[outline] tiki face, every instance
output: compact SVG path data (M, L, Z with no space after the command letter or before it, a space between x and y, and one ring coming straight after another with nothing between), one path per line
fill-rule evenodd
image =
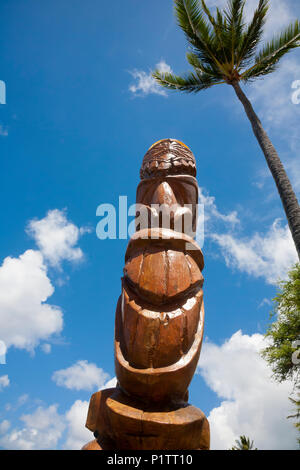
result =
M196 177L196 170L195 159L191 151L183 144L178 141L170 139L166 139L155 144L149 149L144 158L140 174L142 180L137 189L137 214L136 229L139 230L143 228L169 228L173 230L193 236L196 230L197 218L198 187Z
M197 213L198 187L196 178L189 175L168 175L159 177L159 176L142 180L137 189L137 196L136 200L137 204L143 205L147 209L148 219L148 228L168 228L190 235L195 232L197 223Z

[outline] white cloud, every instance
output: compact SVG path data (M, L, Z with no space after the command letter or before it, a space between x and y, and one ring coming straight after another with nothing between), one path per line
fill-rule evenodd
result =
M255 233L244 237L240 235L242 225L237 211L232 211L226 214L219 211L214 198L207 193L204 188L199 188L199 204L204 204L204 224L201 218L198 224L196 238L200 245L202 245L203 233L203 224L205 228L205 237L217 244L221 254L224 258L227 266L245 272L249 275L257 278L262 277L268 284L277 284L278 279L286 279L288 271L298 260L297 253L295 247L288 225L281 225L280 219L276 219L266 233Z
M66 414L67 428L67 438L65 443L63 447L69 450L80 450L85 444L94 439L93 434L85 426L87 415L89 403L86 401L76 400L75 402Z
M85 360L79 360L73 365L68 368L56 371L53 373L52 378L58 386L62 386L69 389L82 390L91 390L94 388L102 388L109 377L109 375L100 368L99 369L96 365Z
M203 377L208 386L222 399L220 406L212 409L208 417L211 429L211 449L230 449L238 437L244 434L254 440L255 446L259 449L297 449L297 432L293 425L292 421L286 418L291 414L291 405L288 399L292 391L292 382L277 384L271 378L271 371L265 361L260 356L258 352L266 346L263 335L255 334L251 336L244 335L239 330L228 340L220 346L205 341L198 367L198 371Z
M1 338L5 342L7 347L12 346L19 348L30 350L34 349L41 339L45 339L55 333L59 333L62 329L63 324L62 313L58 307L50 305L46 303L47 299L53 294L54 288L50 280L47 275L47 269L43 259L42 254L38 251L28 250L18 258L7 257L0 268L0 324Z
M167 96L166 91L156 82L152 76L152 69L148 73L141 70L134 70L130 72L133 77L137 83L130 85L129 90L136 96L146 96L150 94L157 94L163 96ZM171 67L162 59L156 66L159 71L163 73L172 73Z
M49 264L56 267L60 267L62 260L77 261L83 258L83 253L81 249L76 246L80 235L86 231L86 229L80 229L75 225L67 220L65 213L66 212L55 209L48 212L46 217L40 220L30 220L27 231L33 237L43 256Z
M65 444L62 446L66 449L71 450L78 450L82 448L85 444L94 439L93 435L85 426L86 421L88 412L89 402L86 401L76 400L69 410L66 414L67 428L67 438ZM98 387L101 389L111 388L116 386L117 382L116 376Z
M231 230L241 223L238 217L237 211L232 211L226 214L221 213L218 209L213 196L209 196L205 188L199 187L198 210L198 217L196 235L196 240L199 246L202 248L206 238L211 238L213 234L218 231Z
M295 80L300 79L300 63L295 52L282 61L277 71L261 80L255 82L249 86L247 92L257 112L266 128L271 136L271 140L275 138L282 141L284 145L277 144L279 154L295 191L300 192L300 164L298 156L298 152L300 141L298 129L300 116L300 104L293 104L292 99L294 91L291 86ZM271 173L266 169L262 174L259 183L262 188L267 179L271 180Z
M4 421L0 422L0 434L3 434L7 432L11 425L11 423L7 420L2 420Z
M63 325L63 314L59 307L46 303L55 291L48 274L48 263L59 268L62 260L76 261L83 258L83 254L80 248L76 246L81 233L88 230L80 229L66 219L65 212L56 209L48 212L47 216L40 220L33 220L29 222L28 231L34 238L40 250L28 250L17 258L9 257L5 258L0 269L0 323L1 339L8 347L12 346L31 351L42 341L53 335L61 332ZM46 353L50 353L50 344L44 344L42 348Z
M227 265L238 269L255 277L263 277L267 283L276 284L279 279L285 279L288 271L291 267L298 259L297 254L291 234L288 226L281 227L279 220L276 220L273 224L268 232L264 235L257 233L246 239L238 239L230 234L212 234L211 237L219 246L224 257Z
M117 383L117 379L118 378L114 377L113 378L106 382L101 389L105 389L112 388L116 387Z
M6 357L7 347L3 340L0 340L0 364L6 364Z
M18 398L17 403L14 409L16 409L22 406L27 402L28 402L29 398L29 395L28 394L24 394L22 395Z
M19 418L26 426L13 428L5 437L1 435L8 432L11 423L7 420L0 422L0 445L6 449L22 449L26 450L45 449L53 449L62 448L70 450L80 450L85 444L94 439L93 435L85 426L89 404L89 401L76 400L66 412L62 414L58 413L57 405L52 405L48 407L40 406L31 414L24 414ZM68 381L68 385L63 384L69 388L86 389L80 385L83 379L102 389L116 386L116 377L106 382L108 375L98 368L95 369L92 364L87 364L87 361L79 361L85 372L83 374L73 367L73 377L69 376ZM6 407L6 412L12 409L15 411L28 400L28 396L24 395L18 398L16 406L12 406Z
M4 388L9 386L10 382L8 375L2 375L4 376L0 376L0 390L1 392Z
M277 128L283 125L285 129L289 127L291 120L296 124L300 116L300 106L293 103L292 98L293 92L292 85L295 80L300 79L300 64L295 55L291 54L284 59L277 71L261 80L254 82L250 88L250 97L257 109L260 115L267 125ZM297 133L297 128L293 131Z
M51 352L51 345L47 343L43 343L41 346L42 351L46 354L50 354Z
M93 435L85 426L89 403L86 401L76 400L70 408L65 414L59 414L57 410L57 405L52 405L48 407L39 406L34 412L30 414L22 415L19 420L23 422L23 427L18 427L11 429L11 425L9 421L5 420L0 423L0 446L7 450L45 450L47 449L54 450L62 447L69 450L79 450L88 442L94 439Z
M222 214L218 209L215 202L215 197L204 194L206 192L204 188L199 187L199 204L202 204L204 207L204 214L206 226L206 230L211 231L216 222L219 221L223 222L228 225L233 227L239 224L240 222L237 211L233 211L227 214Z
M23 450L55 449L57 445L58 441L61 437L66 425L62 416L57 413L57 405L52 405L47 408L39 407L31 414L23 415L19 418L26 425L20 429L14 429L8 434L0 438L0 444L4 449Z

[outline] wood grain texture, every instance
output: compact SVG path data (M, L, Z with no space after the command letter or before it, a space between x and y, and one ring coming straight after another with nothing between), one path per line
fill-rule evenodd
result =
M88 429L92 431L98 430L99 435L97 439L100 449L135 450L145 450L162 449L166 450L185 449L198 449L205 450L209 449L209 424L204 414L198 409L186 403L171 403L162 407L156 407L152 405L145 406L139 401L123 393L120 388L116 388L98 392L96 400L100 405L98 411L90 404L89 416L92 416L92 421L97 424ZM93 441L88 445L92 449L84 448L84 450L97 450L97 443Z
M115 369L118 382L117 387L97 392L91 397L87 419L86 427L95 433L96 439L85 446L84 450L175 450L209 449L210 434L208 421L201 411L188 403L188 388L197 367L202 345L204 328L203 277L204 259L201 249L190 234L194 232L197 220L198 185L195 178L196 172L195 159L191 151L181 142L166 138L151 147L144 158L141 171L142 180L137 189L137 201L140 206L140 213L145 208L147 227L141 227L141 219L136 215L136 231L129 241L125 256L124 275L122 279L122 291L117 304L115 320Z

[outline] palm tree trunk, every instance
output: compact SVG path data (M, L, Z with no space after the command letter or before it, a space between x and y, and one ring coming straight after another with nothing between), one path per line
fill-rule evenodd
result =
M261 122L254 110L251 103L242 90L238 81L232 82L232 84L237 96L243 105L247 115L251 123L254 133L263 152L272 175L275 181L286 215L290 229L297 251L299 259L300 261L300 209L298 201L283 165L276 151L263 127Z

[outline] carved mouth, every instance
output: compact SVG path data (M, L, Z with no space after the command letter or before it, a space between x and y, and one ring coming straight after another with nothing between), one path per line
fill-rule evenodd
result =
M132 292L127 286L123 285L121 305L120 307L121 313L122 333L120 337L121 345L124 355L131 365L136 368L160 367L169 366L177 361L188 352L193 343L200 318L200 313L203 301L203 292L201 288L196 291L189 298L182 298L178 301L167 305L155 306L146 303L139 297Z
M128 331L128 326L122 322L121 302L119 302L116 315L115 363L117 376L122 389L145 402L161 402L173 400L183 399L196 368L200 354L203 336L204 314L203 302L201 302L200 316L197 322L196 329L193 339L186 353L173 356L173 352L169 356L170 348L170 342L166 344L163 340L162 345L165 343L166 350L164 355L161 354L162 350L156 349L155 345L148 347L148 340L143 333L139 341L136 335L138 330L134 328L132 345L136 348L136 355L133 350L129 351L124 344L124 336ZM168 361L164 363L147 363L147 356L145 364L135 362L134 356L141 361L141 353L150 351L152 347L152 352L157 351L156 356L159 360L164 359ZM154 353L151 358L154 359ZM176 339L173 343L177 343Z
M130 381L135 382L138 376L142 381L146 379L145 388L149 387L149 393L156 393L156 374L174 373L177 378L177 370L194 370L196 357L200 352L203 330L203 293L202 289L203 279L202 273L203 265L203 258L201 250L195 241L189 236L165 229L150 229L136 232L130 241L126 252L122 294L118 308L116 328L116 360L125 376L130 375ZM174 393L179 396L187 390L183 380L183 388L174 384ZM145 371L144 379L139 374ZM122 377L118 375L122 387ZM132 385L124 385L125 390ZM159 394L164 392L157 390Z
M142 301L146 302L152 306L164 306L194 295L203 286L203 277L201 271L203 267L203 257L200 249L193 240L185 235L164 229L151 229L146 232L144 231L139 232L131 240L128 247L125 259L126 262L124 270L124 287L126 286L136 294ZM144 239L143 235L150 234L152 238L149 240ZM191 244L191 251L186 250L186 244ZM162 238L168 235L168 239Z

